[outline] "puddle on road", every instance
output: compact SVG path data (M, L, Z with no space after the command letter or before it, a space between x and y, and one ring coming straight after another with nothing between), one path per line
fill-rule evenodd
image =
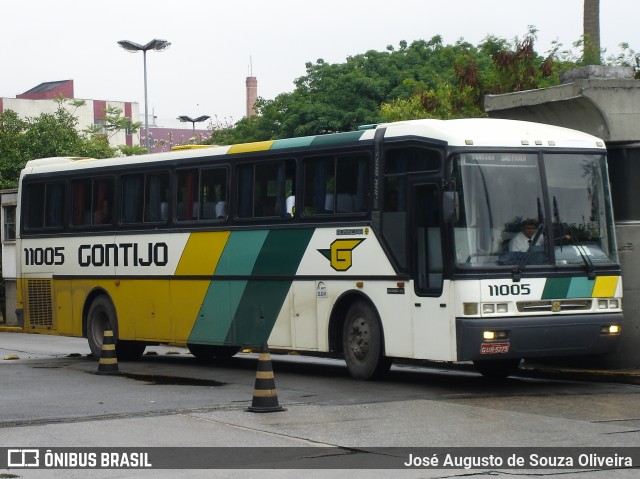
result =
M220 382L213 380L170 376L147 374L140 374L122 373L121 375L134 380L156 385L176 385L217 387L226 385L226 383Z

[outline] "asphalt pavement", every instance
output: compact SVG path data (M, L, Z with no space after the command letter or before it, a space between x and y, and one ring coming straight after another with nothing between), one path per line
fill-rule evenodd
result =
M561 364L561 360L556 364L552 361L547 361L543 363L532 361L524 361L521 365L517 375L524 377L554 379L607 382L629 384L640 384L640 369L636 368L620 369L603 369L588 367L584 368L573 366L566 366ZM440 369L461 369L466 370L473 369L473 365L469 363L452 363L428 361L420 361L421 364L427 367L434 367ZM0 325L0 332L31 333L19 327ZM179 345L169 345L168 348L174 348L176 353L188 353L185 348ZM1 359L6 361L16 359L8 354Z

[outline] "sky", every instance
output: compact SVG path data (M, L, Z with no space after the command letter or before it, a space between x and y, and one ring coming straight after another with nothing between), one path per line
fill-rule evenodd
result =
M294 89L294 80L305 74L305 63L322 59L330 63L342 63L350 56L372 50L384 51L387 46L441 35L445 44L452 44L461 39L476 45L489 34L509 40L524 37L530 25L537 27L536 51L544 55L556 40L567 50L582 34L583 0L326 0L311 2L296 0L152 0L112 0L105 2L86 0L22 0L1 3L0 12L0 97L14 97L43 82L73 79L76 98L137 102L144 113L143 57L141 53L128 53L116 43L121 39L144 44L155 38L168 40L173 44L165 51L147 53L147 68L149 109L158 117L158 126L176 126L176 117L209 115L221 124L239 120L245 115L245 79L251 73L258 78L258 95L269 100ZM640 51L640 29L636 26L640 13L640 0L600 0L601 43L607 56L620 53L619 43L627 42L633 50Z

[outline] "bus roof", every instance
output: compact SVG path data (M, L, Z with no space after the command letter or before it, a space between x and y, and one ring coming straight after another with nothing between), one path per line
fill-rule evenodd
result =
M384 139L407 137L433 139L458 147L478 147L535 148L546 147L604 149L605 145L601 139L580 131L550 125L514 120L482 118L441 120L433 119L412 120L374 125L367 125L356 131L249 143L226 146L214 146L203 148L181 148L175 151L128 157L100 159L69 157L46 158L29 161L22 173L42 173L50 171L83 169L87 167L129 165L192 158L207 157L266 151L301 149L311 150L324 147L354 144L361 141L373 140L376 130L385 129Z

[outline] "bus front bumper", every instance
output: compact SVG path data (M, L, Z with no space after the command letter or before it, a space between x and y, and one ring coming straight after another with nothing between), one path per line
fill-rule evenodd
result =
M530 317L480 318L456 318L456 334L458 361L483 360L493 360L513 358L528 358L558 356L568 356L602 354L614 351L619 343L623 316L622 312L590 315L565 315ZM612 332L612 326L618 326L618 332Z

